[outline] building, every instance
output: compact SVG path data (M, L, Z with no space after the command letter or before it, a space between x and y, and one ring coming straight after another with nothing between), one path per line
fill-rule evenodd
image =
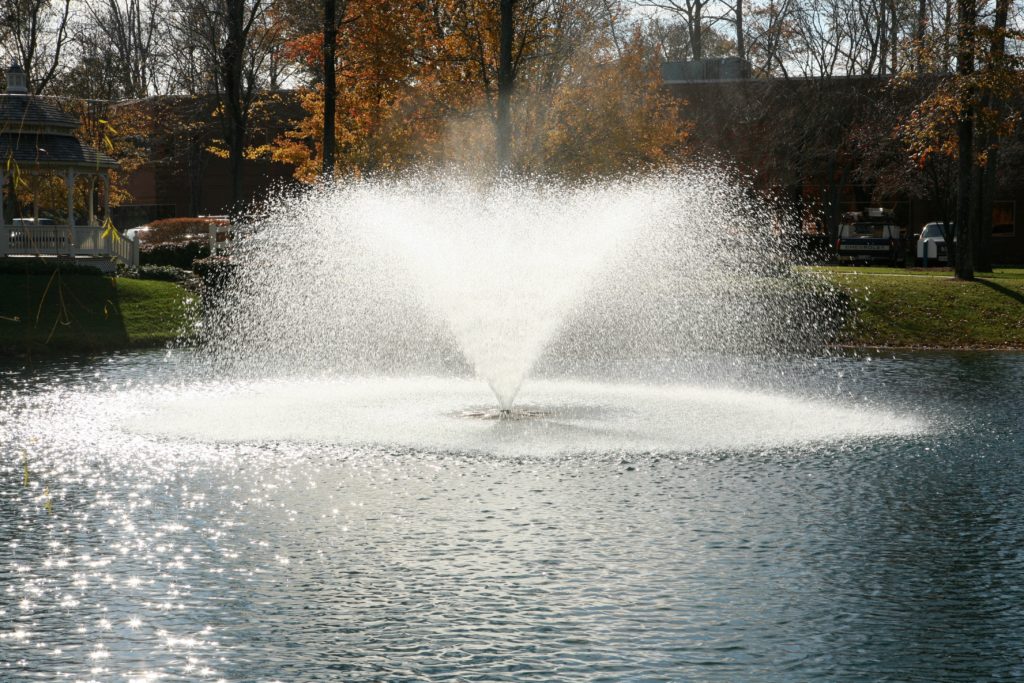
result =
M127 176L125 186L133 199L113 208L114 222L122 229L138 226L156 219L207 215L226 215L268 196L275 186L293 183L293 167L264 157L245 159L242 166L243 207L233 207L229 159L213 151L223 134L216 112L217 102L214 96L182 96L159 96L115 104L115 118L146 122L144 130L135 132L145 161ZM254 114L247 141L249 147L271 144L305 114L293 92L282 91L262 97Z

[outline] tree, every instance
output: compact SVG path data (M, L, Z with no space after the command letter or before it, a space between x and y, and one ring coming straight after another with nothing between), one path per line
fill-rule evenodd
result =
M436 58L445 90L458 93L457 99L490 114L495 161L501 169L515 165L517 143L512 134L517 125L512 99L513 89L517 93L552 87L561 77L559 70L575 49L587 49L589 24L619 14L618 4L612 0L591 0L572 2L564 0L502 0L498 3L482 0L459 2L444 0L437 3L439 20L434 31L435 41L439 48Z
M1000 137L1007 135L1011 132L1007 125L1007 113L1003 106L1006 96L1014 92L1018 85L1024 85L1016 76L1020 65L1008 62L1005 48L1010 0L996 0L994 16L988 43L989 48L983 62L984 87L978 107L979 115L989 124L981 129L977 145L981 159L976 168L976 176L974 180L975 202L978 211L977 230L975 237L975 268L986 273L992 269L992 217L996 185L996 173L999 159Z
M90 0L87 6L92 30L79 40L89 40L95 52L109 51L112 57L107 61L109 73L119 85L120 97L129 99L146 97L157 89L158 72L163 59L159 51L158 29L165 23L165 5L159 0Z
M41 95L60 72L70 39L71 0L1 0L0 5L0 40L5 47L6 59L20 64L26 73L30 92Z
M173 0L178 38L185 53L194 55L199 59L191 65L186 63L175 75L188 83L188 87L203 91L212 90L220 104L220 115L230 168L233 206L236 210L242 198L242 172L250 114L257 96L266 85L266 67L281 38L281 30L277 23L269 19L272 0Z
M911 157L926 176L933 193L942 193L940 187L952 177L954 181L945 199L934 196L933 200L942 207L955 195L955 242L948 238L958 279L972 279L976 271L991 268L989 249L996 165L1001 144L1015 129L1019 118L1016 112L1001 106L1001 102L1014 98L1024 87L1020 56L1005 54L1007 0L997 0L994 13L984 19L975 0L957 0L957 22L944 21L915 41L915 58L904 61L904 71L896 81L897 86L923 92L898 125L898 133ZM952 43L956 47L955 63L951 58L948 47Z
M325 176L334 174L335 139L334 130L336 114L337 85L336 76L336 51L338 35L337 2L333 0L323 0L324 17L323 24L323 88L324 96L322 172Z
M78 32L76 38L78 44L77 57L66 69L62 69L49 84L46 92L65 97L92 100L114 101L123 99L122 85L116 75L115 56L112 51L106 48L103 39L97 35L95 31L90 28Z
M496 157L498 168L503 170L509 168L511 161L512 134L511 99L515 81L515 64L513 58L513 50L515 33L514 16L515 0L500 0L499 45L498 88L496 127Z
M342 172L361 173L427 163L451 163L476 171L493 171L497 156L502 167L533 172L556 171L582 175L663 162L682 149L686 129L676 117L678 103L661 91L652 34L622 29L629 24L622 5L612 0L515 0L512 32L502 35L501 6L489 0L407 0L384 7L371 0L349 0L338 38L338 116L333 128L338 142L337 166ZM274 158L296 164L298 177L310 180L322 172L325 92L316 82L316 69L322 58L322 33L299 9L288 20L295 29L289 46L295 58L308 68L312 85L301 96L309 116L274 144Z
M746 51L754 72L773 77L786 77L794 61L789 55L793 47L793 37L796 31L794 16L795 0L770 1L765 5L753 6L748 17L749 47Z
M184 177L188 187L189 215L196 216L202 214L204 179L210 156L210 150L214 147L220 127L215 119L215 114L218 107L215 96L187 94L156 97L144 101L124 103L121 118L141 117L161 124L155 128L156 134L150 133L150 153L145 161L158 169L166 169L180 177Z
M708 4L708 0L640 0L639 5L671 14L685 30L688 39L689 53L690 58L694 60L700 60L704 58L704 36L707 29L707 20L705 16L705 9Z
M444 125L436 96L438 81L435 40L428 29L430 16L420 2L382 4L373 0L350 0L347 4L347 17L339 23L337 69L334 81L337 93L337 116L326 114L327 101L325 84L319 82L324 53L322 28L311 29L308 17L298 13L288 15L292 38L288 45L290 54L307 68L312 84L299 95L309 116L276 143L273 158L297 165L297 177L308 180L324 173L326 131L337 141L336 157L330 167L345 172L363 172L400 167L422 156Z
M617 174L625 171L649 169L677 162L689 153L688 142L690 126L682 117L679 100L668 95L661 89L658 65L651 40L638 27L621 47L620 54L613 60L596 60L593 52L578 53L568 65L566 79L550 94L551 104L543 121L535 122L536 134L543 142L536 156L522 160L521 164L530 170L573 178Z
M746 54L744 30L743 17L743 0L736 0L735 5L733 9L736 40L736 50L738 59L746 61Z

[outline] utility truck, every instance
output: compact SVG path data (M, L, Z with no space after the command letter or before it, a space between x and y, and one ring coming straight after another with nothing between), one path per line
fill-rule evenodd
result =
M892 211L882 208L869 208L862 211L843 213L843 219L839 227L839 236L835 246L839 263L882 263L898 265L902 254L902 239L901 228L896 224Z

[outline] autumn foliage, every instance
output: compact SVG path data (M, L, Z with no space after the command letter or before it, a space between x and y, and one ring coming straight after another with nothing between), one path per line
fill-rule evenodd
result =
M498 3L479 0L394 1L348 0L339 32L337 58L336 172L346 174L397 170L416 165L454 165L470 170L485 170L493 164L495 102L497 91ZM655 51L641 30L622 30L626 37L616 40L607 23L622 20L611 15L595 17L586 3L545 0L520 0L516 3L517 31L514 49L516 86L513 102L513 164L522 171L580 176L611 173L674 161L686 152L687 129L678 115L678 103L660 91ZM298 178L312 181L322 170L323 84L303 89L300 99L308 115L272 145L272 158L295 165ZM312 17L293 9L294 36L287 45L288 54L314 74L322 70L322 32L299 29L316 25Z
M337 73L339 98L335 128L339 151L339 170L346 172L385 170L404 166L421 159L437 129L423 118L436 112L435 84L424 64L425 51L429 46L422 25L426 18L416 4L382 3L365 0L348 4L350 16L339 33L338 55L342 55ZM302 90L301 101L309 115L277 142L273 155L275 159L295 165L297 177L310 180L320 172L320 165L323 111L323 90L320 86ZM289 55L314 71L318 69L322 46L322 33L309 33L296 38L287 45Z

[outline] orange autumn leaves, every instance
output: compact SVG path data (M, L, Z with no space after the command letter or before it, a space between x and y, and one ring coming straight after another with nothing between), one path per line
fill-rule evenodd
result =
M425 80L422 59L426 45L421 16L412 3L406 8L390 7L394 4L371 1L348 3L347 17L339 33L338 98L335 126L338 150L339 170L343 172L385 170L413 163L422 152L415 143L431 133L416 115L421 108L419 101L431 96L433 89ZM295 128L278 140L272 152L275 159L296 165L296 176L305 179L315 177L320 169L323 104L322 85L304 89L300 95L303 107L308 114ZM322 34L314 33L297 37L287 46L294 59L307 65L314 72L320 69Z
M456 165L472 171L490 168L494 155L494 103L497 86L497 3L484 0L393 1L349 0L339 34L337 71L338 97L336 121L337 172L344 174L389 171L421 165ZM518 170L576 177L610 173L674 161L685 153L688 130L678 115L678 102L660 91L655 54L641 30L625 31L626 37L616 42L604 21L616 21L615 17L594 18L582 3L563 0L518 0L515 48L516 87L513 103L513 161ZM301 100L307 116L272 145L272 157L295 166L297 177L310 181L320 173L323 102L322 84L302 89ZM310 32L296 36L288 45L291 56L315 74L321 71L322 33Z

